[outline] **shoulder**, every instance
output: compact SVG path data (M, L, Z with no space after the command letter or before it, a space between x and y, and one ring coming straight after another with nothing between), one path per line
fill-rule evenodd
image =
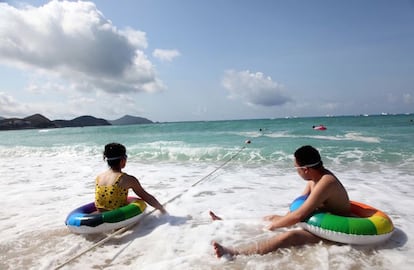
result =
M108 183L108 179L110 179L110 172L108 171L104 171L106 172L103 172L97 175L95 179L95 182L101 184L106 184Z
M312 187L313 190L318 190L322 192L325 192L330 189L334 187L338 182L337 178L332 174L330 173L326 173L321 176L321 177Z
M123 173L121 177L120 183L121 181L124 184L132 185L140 182L138 180L135 176L125 173Z
M335 175L329 172L324 174L323 174L321 178L321 181L328 183L333 183L337 181L338 180Z
M342 193L345 189L342 184L339 180L334 174L330 173L324 175L323 176L318 183L315 188L315 189L319 190L320 193L323 194L328 197L335 196L338 194Z
M108 173L108 171L104 171L104 172L99 173L96 178L101 178L107 175Z
M338 180L336 176L329 170L325 169L322 169L324 170L320 173L322 174L321 179L322 180L326 182L337 182Z

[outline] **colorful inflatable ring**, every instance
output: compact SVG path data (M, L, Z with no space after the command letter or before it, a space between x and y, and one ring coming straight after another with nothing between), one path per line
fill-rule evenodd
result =
M375 244L386 240L392 235L394 228L392 221L386 214L379 210L367 205L357 202L351 201L351 213L357 217L348 217L335 215L324 212L316 212L299 224L299 226L319 237L329 240L341 243L362 245L371 244ZM300 207L305 201L307 199L307 195L302 195L294 200L290 206L290 211L294 211Z
M144 215L140 215L145 211L147 205L143 200L133 197L128 197L128 204L115 210L98 213L93 213L97 211L94 202L82 206L72 211L67 217L65 223L71 232L82 234L100 233L118 229L137 222Z

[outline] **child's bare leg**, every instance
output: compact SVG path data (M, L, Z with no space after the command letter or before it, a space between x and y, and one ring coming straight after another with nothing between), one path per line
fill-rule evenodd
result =
M217 257L220 258L225 255L227 255L234 256L240 254L237 251L230 248L227 248L216 242L213 242L213 247L215 251Z
M274 237L260 241L256 244L251 245L250 249L247 248L245 254L260 254L262 255L271 252L275 251L280 248L287 248L295 246L299 246L307 244L311 244L318 243L322 239L304 230L291 230L283 233L279 234Z
M320 241L320 238L306 231L302 230L292 230L278 235L269 239L258 241L254 243L251 243L246 246L235 249L236 248L228 248L221 245L215 242L213 244L217 257L221 257L224 255L228 255L232 256L239 255L247 255L258 254L262 255L271 252L275 251L280 248L285 248L289 247L316 243Z
M216 214L211 211L210 210L209 214L213 221L216 220L222 220L222 218L218 217Z

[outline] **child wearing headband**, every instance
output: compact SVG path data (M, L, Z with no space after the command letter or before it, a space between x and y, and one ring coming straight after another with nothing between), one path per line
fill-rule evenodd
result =
M95 186L95 205L98 211L100 212L113 210L123 206L127 205L128 190L132 189L136 195L153 207L159 210L165 215L166 211L156 198L144 190L137 178L122 171L125 166L127 161L126 148L122 144L116 143L110 143L105 146L103 155L104 159L108 162L109 169L97 176Z
M320 210L339 215L350 216L350 202L347 192L342 184L332 172L324 168L322 160L318 150L311 146L307 145L301 147L294 152L294 166L299 174L306 182L306 186L302 195L308 195L307 201L294 212L290 212L285 215L271 215L264 218L271 223L266 228L272 231L280 228L292 226L300 222L317 210ZM317 243L323 239L303 229L292 229L275 235L269 238L253 242L241 247L225 247L216 242L212 242L217 257L241 255L264 254L274 251L280 248L284 248L301 245ZM213 220L222 219L210 211L210 215Z

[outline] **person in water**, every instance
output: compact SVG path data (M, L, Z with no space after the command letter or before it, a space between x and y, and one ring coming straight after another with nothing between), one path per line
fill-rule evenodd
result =
M96 177L95 190L95 205L98 211L100 212L113 210L128 204L127 199L129 189L132 189L136 195L153 207L159 210L165 215L166 211L156 198L144 190L137 178L122 171L122 169L126 166L127 160L126 148L122 144L116 143L110 143L105 146L103 156L110 168Z
M307 183L303 193L309 196L299 209L293 212L289 212L285 215L272 215L264 217L265 220L270 222L266 229L273 230L280 228L292 226L300 222L317 210L327 211L337 215L350 216L350 202L347 192L344 187L334 174L328 170L324 168L322 160L318 150L311 146L307 145L301 147L294 152L294 166L299 174ZM217 242L213 242L213 246L216 254L219 258L225 255L233 256L238 255L264 254L275 251L280 248L285 248L302 245L318 243L322 239L303 229L292 229L274 236L268 239L257 241L246 246L237 248L229 247L225 247ZM210 211L210 215L213 220L222 219Z

